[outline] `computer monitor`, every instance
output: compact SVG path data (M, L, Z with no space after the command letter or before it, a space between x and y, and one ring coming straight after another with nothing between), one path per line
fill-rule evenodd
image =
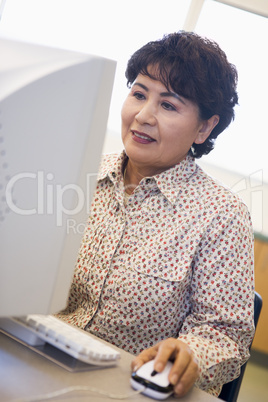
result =
M65 307L81 239L89 210L102 150L106 128L116 63L111 60L95 56L19 42L2 38L0 42L0 154L1 162L0 185L0 317L21 316L34 313L43 314L55 313Z

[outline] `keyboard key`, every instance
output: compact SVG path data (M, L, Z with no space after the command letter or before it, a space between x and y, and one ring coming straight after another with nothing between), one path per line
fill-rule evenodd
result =
M88 333L70 325L62 321L51 315L46 316L42 315L30 315L26 317L17 319L19 320L42 339L46 342L63 351L77 359L89 364L105 366L106 365L116 364L120 357L120 353L110 346L95 338Z

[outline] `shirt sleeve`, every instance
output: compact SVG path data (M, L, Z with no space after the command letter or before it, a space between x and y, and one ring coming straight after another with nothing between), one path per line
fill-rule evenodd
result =
M200 376L196 383L197 386L214 395L218 395L223 384L228 382L239 376L241 366L249 357L249 349L254 333L254 283L253 260L253 233L250 216L246 207L241 203L228 213L224 211L215 217L206 232L199 246L198 252L193 261L193 274L191 286L191 311L184 321L178 338L187 343L197 358L200 370Z

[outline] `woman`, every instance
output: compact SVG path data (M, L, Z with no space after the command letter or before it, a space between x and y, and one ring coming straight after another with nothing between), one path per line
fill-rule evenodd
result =
M241 366L249 357L248 349L253 336L253 241L252 228L248 210L240 199L203 172L194 160L211 151L216 138L231 122L238 99L236 91L237 73L217 44L192 33L178 32L146 45L131 57L126 72L130 92L122 108L122 137L125 149L120 155L105 156L101 167L88 225L82 243L71 289L68 307L60 317L136 355L133 361L133 370L155 357L155 371L162 371L169 358L174 362L169 378L176 395L183 396L194 384L217 396L223 384L237 377Z

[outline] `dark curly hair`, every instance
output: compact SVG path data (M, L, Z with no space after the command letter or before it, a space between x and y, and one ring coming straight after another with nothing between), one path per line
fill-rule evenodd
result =
M181 31L167 35L161 39L156 41L150 42L135 52L131 57L127 65L126 73L127 83L129 87L140 73L155 79L160 80L165 86L198 105L201 119L206 120L215 114L220 116L220 120L207 139L203 144L193 144L189 153L196 158L200 158L202 155L207 154L213 149L215 140L220 133L228 126L234 117L234 107L238 102L238 96L236 91L237 83L237 71L235 66L228 62L226 55L221 49L217 43L213 41L190 32ZM154 67L154 77L149 72L149 67Z

